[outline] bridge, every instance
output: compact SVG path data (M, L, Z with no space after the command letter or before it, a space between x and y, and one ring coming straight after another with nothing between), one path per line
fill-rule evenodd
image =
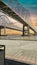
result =
M16 0L7 0L7 2L4 1L6 0L1 0L0 3L0 10L4 10L2 11L6 14L8 14L8 16L9 16L16 20L22 24L23 24L23 29L19 29L21 28L17 29L23 32L23 37L25 35L29 35L29 29L33 30L35 33L36 35L37 33L37 29L33 26L32 25L30 17L30 15L29 11L22 6L18 1L19 0L14 1ZM11 26L7 24L6 28L7 27L8 28L14 28L15 29L19 27L15 26L17 27L14 26L12 27L12 24ZM1 30L1 26L0 24L0 28ZM1 7L1 5L2 5L2 6ZM20 10L20 8L21 8L21 9ZM3 25L2 24L2 26L3 26ZM8 27L8 26L9 26L10 27Z
M6 15L2 12L0 12L2 15L0 15L0 22L1 20L0 25L0 29L1 27L0 32L0 36L1 34L1 29L4 28L4 32L5 32L6 27L8 29L10 29L20 31L22 32L22 27L21 29L19 25L19 27L16 25L14 24L18 21L13 20L15 21L15 23L11 22L8 18L7 15ZM4 34L5 34L6 33L4 33Z

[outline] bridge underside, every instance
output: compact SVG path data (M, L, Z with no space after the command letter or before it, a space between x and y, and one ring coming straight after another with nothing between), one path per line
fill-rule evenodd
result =
M4 29L4 35L6 35L6 29L17 30L15 31L19 31L23 32L20 30L8 27L0 26L0 37L1 35L1 30Z
M23 32L22 36L28 36L30 34L29 30L29 26L25 25L25 27L23 24L23 31L20 32ZM20 31L20 30L12 28L7 27L5 28L4 26L0 26L0 37L1 35L1 30L4 29L4 35L6 35L6 28L9 29L13 30Z
M22 29L23 33L23 36L28 35L29 35L29 29L32 29L35 33L36 35L36 31L29 26L25 21L22 20L24 19L22 19L14 12L7 6L2 2L0 2L0 10L3 10L4 13L9 15L11 17L15 19L21 23L22 25L23 23L23 31ZM2 27L3 29L3 26L1 27L0 25L0 32ZM0 34L1 36L1 31ZM2 6L1 7L1 5L2 5Z

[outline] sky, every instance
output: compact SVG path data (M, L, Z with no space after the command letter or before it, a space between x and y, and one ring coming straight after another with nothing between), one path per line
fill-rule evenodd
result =
M29 10L32 23L36 28L37 26L37 0L18 0L22 5L23 6L27 9Z
M32 13L37 14L37 0L17 0L20 4L22 4L22 6L23 6L29 10L32 10ZM2 0L7 3L12 0ZM15 1L17 1L15 0L13 0Z
M12 0L12 1L16 1L14 2L18 1L22 6L28 10L29 10L30 14L31 21L36 28L37 24L37 0ZM6 3L9 3L10 0L2 0ZM35 24L34 25L34 23L35 23Z

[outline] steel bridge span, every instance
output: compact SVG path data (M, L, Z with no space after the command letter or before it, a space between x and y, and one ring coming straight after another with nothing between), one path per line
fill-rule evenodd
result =
M15 2L15 0L11 0L14 1L17 6L17 9L15 9L15 5L13 6L11 4L13 4L13 2L11 3L11 2L7 1L7 3L3 0L0 1L0 9L3 10L5 14L8 14L9 16L19 21L19 22L23 24L23 30L22 31L23 31L23 37L24 35L29 35L29 29L32 29L35 32L35 34L37 34L37 29L36 30L34 26L32 26L31 22L29 21L30 19L29 19L29 13L28 10L25 9L24 7L21 6L17 1ZM21 11L19 12L20 9L19 9L19 7L22 7L21 9L22 9L22 13L20 13ZM24 15L26 16L24 17ZM25 30L26 27L26 30ZM1 5L3 5L1 6ZM4 6L2 7L2 6ZM23 12L24 11L24 13ZM27 12L25 13L25 12ZM0 27L1 28L1 26ZM19 5L20 5L20 6ZM29 19L29 20L28 19Z

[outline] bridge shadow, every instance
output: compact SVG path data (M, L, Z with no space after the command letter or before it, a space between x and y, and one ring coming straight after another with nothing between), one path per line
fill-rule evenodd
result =
M8 59L5 59L5 65L31 65L29 64L28 64L21 62Z

